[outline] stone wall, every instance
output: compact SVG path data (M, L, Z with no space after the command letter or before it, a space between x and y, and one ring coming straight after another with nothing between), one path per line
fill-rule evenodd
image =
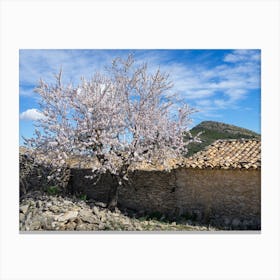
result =
M214 169L177 168L169 172L154 170L150 171L144 170L139 170L130 174L131 184L120 189L119 194L119 202L120 206L148 213L156 212L164 214L171 217L183 215L190 218L207 223L224 226L231 228L245 228L260 229L261 205L261 173L260 169L247 170L241 169L230 170ZM95 185L93 180L86 177L92 175L91 170L87 169L77 169L71 169L71 175L66 190L74 193L78 193L100 201L107 202L110 185L112 184L112 179L109 174L102 176L99 182ZM57 185L57 181L49 182L45 179L51 171L41 166L34 165L33 162L24 157L20 159L20 192L25 193L26 191L38 189L44 190L51 185Z
M179 169L176 171L177 183L176 204L181 214L188 213L193 213L200 217L197 218L207 221L212 221L217 224L236 227L249 226L260 228L261 202L261 175L260 170L207 170L185 169Z
M56 170L51 167L36 163L33 158L23 154L20 154L19 159L19 165L20 177L19 179L20 195L24 195L26 192L34 190L40 190L45 191L51 186L55 186L62 191L66 191L68 184L71 170L67 169L63 170L63 177L59 178L55 177L50 180L47 179L49 175L52 175Z
M141 211L163 213L169 216L174 216L183 215L207 223L235 228L247 228L260 229L261 199L261 177L260 170L219 170L182 168L178 168L170 172L140 170L131 174L132 184L121 188L119 194L119 202L121 206ZM85 194L89 197L102 201L106 201L111 180L109 175L103 176L99 182L95 185L91 179L85 178L85 175L91 175L91 170L73 169L70 184L72 191Z

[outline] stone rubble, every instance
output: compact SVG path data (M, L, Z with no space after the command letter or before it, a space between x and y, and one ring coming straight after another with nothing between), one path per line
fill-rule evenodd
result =
M196 231L216 230L205 226L193 225L191 223L179 224L175 222L165 222L153 219L149 220L134 217L130 215L125 211L121 212L118 208L113 212L106 209L104 203L91 200L85 201L72 197L52 196L38 191L34 191L21 197L20 201L19 216L19 227L20 231L101 231L105 230L114 231Z

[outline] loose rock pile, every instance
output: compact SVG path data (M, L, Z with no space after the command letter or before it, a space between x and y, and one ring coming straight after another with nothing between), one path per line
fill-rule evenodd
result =
M208 228L204 226L195 226L188 224L176 224L176 222L165 222L158 220L151 220L139 219L130 215L125 211L116 210L112 212L105 208L105 204L91 200L83 201L74 197L67 197L47 195L41 192L36 191L22 196L20 203L19 224L20 231L98 231L102 230L117 231L159 231L163 230L174 231L214 230L213 228Z

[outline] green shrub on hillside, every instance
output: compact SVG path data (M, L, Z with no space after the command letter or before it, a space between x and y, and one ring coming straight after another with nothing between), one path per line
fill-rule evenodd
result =
M204 132L200 135L201 143L193 143L189 144L188 148L189 150L187 156L190 156L199 151L203 150L206 146L210 145L215 141L219 139L239 139L243 138L246 139L250 139L255 138L260 139L260 135L250 130L239 127L219 122L205 121L196 126L190 130L191 134L195 135L200 132ZM186 135L185 140L187 140L190 138Z

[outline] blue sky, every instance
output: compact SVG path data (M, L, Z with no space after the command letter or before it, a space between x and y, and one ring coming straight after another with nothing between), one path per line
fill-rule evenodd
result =
M191 106L200 110L192 116L194 125L206 120L219 121L247 128L260 133L261 74L261 50L19 50L19 96L20 102L19 113L20 129L19 133L21 146L23 142L22 137L32 137L34 129L34 121L39 115L38 96L33 91L41 78L47 82L54 82L54 76L62 67L63 71L63 81L67 83L71 82L76 86L82 77L90 78L95 71L100 71L117 56L124 57L133 52L138 63L147 62L152 72L158 68L169 73L174 85L173 90Z

